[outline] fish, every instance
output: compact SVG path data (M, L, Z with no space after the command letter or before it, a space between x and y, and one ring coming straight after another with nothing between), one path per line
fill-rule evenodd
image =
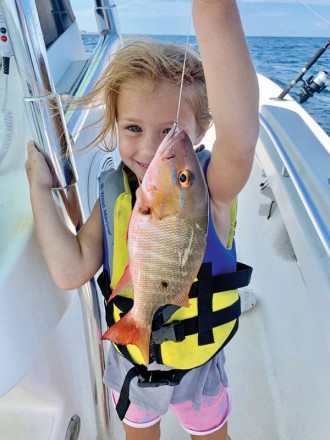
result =
M185 131L172 129L166 136L158 148L148 168L136 193L136 200L129 223L127 236L129 261L124 273L111 294L109 302L118 294L123 293L132 288L134 292L134 303L132 309L106 331L102 338L110 340L117 344L124 345L132 344L138 347L143 357L145 365L149 365L151 328L153 317L160 307L170 304L189 308L189 292L201 265L205 253L208 223L208 190L204 175L190 139Z

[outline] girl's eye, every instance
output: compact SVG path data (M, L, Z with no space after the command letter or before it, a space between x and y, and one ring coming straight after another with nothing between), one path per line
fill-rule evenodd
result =
M168 128L167 128L163 130L164 135L165 134L168 134L170 132L171 128L172 127Z
M128 128L126 129L132 132L137 133L142 131L140 127L136 125L131 125L125 128Z

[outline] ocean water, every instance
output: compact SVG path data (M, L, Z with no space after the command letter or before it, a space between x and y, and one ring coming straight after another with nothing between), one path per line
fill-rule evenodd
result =
M291 82L314 55L328 41L322 38L286 37L247 37L250 52L257 71L261 74L265 75L283 88L284 88ZM301 105L321 126L330 137L330 83L329 86L319 94L315 93L313 97ZM330 72L330 48L323 53L319 59L304 76L305 82L311 75L315 76L321 69ZM83 41L88 54L91 54L98 40L98 35L92 34L82 34ZM161 36L153 36L161 40L184 43L187 41L185 36ZM294 99L299 99L300 88L302 83L300 81L295 87L291 89L290 94ZM192 36L189 39L189 43L196 46L196 38Z

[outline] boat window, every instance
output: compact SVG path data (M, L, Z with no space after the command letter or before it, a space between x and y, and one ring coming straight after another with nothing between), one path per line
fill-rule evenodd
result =
M47 48L75 21L75 17L72 9L70 4L70 0L36 0L36 4L44 38L45 42Z

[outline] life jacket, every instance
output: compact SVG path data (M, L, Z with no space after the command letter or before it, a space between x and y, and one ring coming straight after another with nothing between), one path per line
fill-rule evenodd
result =
M231 230L227 249L223 246L216 248L217 256L212 255L212 242L219 242L211 221L207 241L208 243L203 262L196 279L191 287L189 295L190 308L169 305L162 307L156 312L153 320L150 347L150 362L155 362L173 367L168 371L148 370L140 351L135 345L123 346L113 343L116 350L135 365L127 374L116 409L122 420L129 406L129 385L132 378L138 376L138 384L142 387L179 384L183 376L190 370L206 363L230 341L238 329L238 319L241 312L238 288L249 284L252 272L252 268L244 264L236 262L236 256L234 240L237 201L236 199L231 208ZM129 260L128 249L126 240L128 227L134 201L134 193L131 189L130 175L124 170L123 163L115 170L110 170L101 174L99 200L102 220L104 241L104 258L103 271L97 280L105 300L106 320L109 327L119 320L133 307L134 296L133 292L118 294L110 301L107 301L123 273ZM197 155L202 168L206 168L211 154L203 148Z

